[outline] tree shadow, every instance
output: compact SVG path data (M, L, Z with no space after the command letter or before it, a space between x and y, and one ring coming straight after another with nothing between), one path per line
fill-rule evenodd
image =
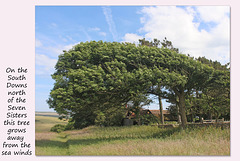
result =
M57 141L51 140L36 140L35 142L35 146L38 147L48 147L55 148L53 147L62 148L64 149L67 148L66 142Z
M143 136L134 136L130 135L126 136L108 136L97 138L92 138L74 139L70 139L67 141L69 145L84 146L97 144L104 143L121 140L121 141L126 140L131 140L144 139L142 140L151 139L163 139L169 137L175 133L179 132L182 130L179 128L171 128L173 129L168 129L164 131L160 132L158 132Z
M114 138L96 138L80 139L70 139L67 141L69 145L84 146L99 144L101 143L114 141L121 140L123 139L120 137L116 137Z
M133 135L115 136L104 136L95 138L91 138L69 139L65 142L58 141L54 140L36 140L35 143L36 147L47 147L56 148L54 147L65 149L69 147L69 145L78 146L84 146L100 144L104 143L113 142L111 141L137 140L142 139L140 140L151 139L163 139L169 137L175 133L178 132L182 131L181 130L180 128L174 128L170 129L164 130L160 132L156 132L148 135L143 136ZM69 135L61 135L57 136L57 138L62 139L68 139L66 138L72 135L67 134Z
M174 127L176 128L171 128L161 132L162 133L157 132L152 134L151 137L154 138L164 139L171 136L172 135L181 131L182 131L181 127Z

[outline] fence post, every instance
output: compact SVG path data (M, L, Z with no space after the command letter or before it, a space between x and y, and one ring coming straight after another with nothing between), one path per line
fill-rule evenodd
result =
M201 116L200 121L203 125L203 120L204 120Z

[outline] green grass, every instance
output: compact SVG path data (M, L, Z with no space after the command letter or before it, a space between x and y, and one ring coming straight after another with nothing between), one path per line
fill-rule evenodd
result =
M66 122L58 120L56 117L42 116L36 116L36 155L110 155L169 155L230 155L230 129L225 129L221 130L220 128L208 127L180 130L180 128L168 129L162 129L155 126L108 127L94 127L94 126L79 130L65 131L58 134L49 131L51 127L59 123L66 124Z
M68 147L71 155L230 155L230 134L229 129L222 130L219 128L208 127L210 128L188 129L182 132L179 128L171 129L161 129L156 127L144 126L136 126L132 127L106 127L108 128L91 127L84 130L86 131L75 135L71 135L71 132L68 132Z
M44 116L53 117L57 117L58 119L59 115L55 112L35 112L35 116Z
M59 124L67 124L67 121L63 121L58 119L58 115L56 113L52 113L36 112L35 121L35 126L36 146L36 155L68 155L67 150L68 150L66 144L67 139L65 138L65 134L63 133L59 134L52 132L50 132L50 130L54 125Z
M56 113L36 113L35 120L35 132L49 132L51 128L52 127L56 124L67 124L67 121L63 121L58 119L59 118L55 116L57 116Z

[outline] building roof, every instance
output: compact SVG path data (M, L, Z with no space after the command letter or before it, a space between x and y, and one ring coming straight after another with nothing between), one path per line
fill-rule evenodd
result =
M157 117L161 116L160 115L160 110L153 110L145 109L141 109L140 112L141 115L146 114L152 114ZM128 111L128 114L127 115L133 118L136 117L136 114L133 112ZM163 113L164 115L171 114L169 110L163 110Z
M153 115L158 116L160 115L160 110L150 110ZM163 110L163 114L170 114L170 111L168 110Z

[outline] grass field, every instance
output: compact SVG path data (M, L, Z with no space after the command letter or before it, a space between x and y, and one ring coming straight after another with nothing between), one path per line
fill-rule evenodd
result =
M59 123L66 124L66 122L60 121L55 117L47 116L36 116L36 155L114 155L119 155L123 156L128 155L178 155L230 155L230 129L225 129L221 130L220 128L209 127L190 129L183 131L178 128L172 129L163 129L153 126L142 126L120 127L94 127L94 126L79 130L67 131L58 134L49 131L52 126Z
M67 121L63 121L58 119L58 115L56 113L50 112L46 113L48 112L36 112L35 117L35 130L36 134L38 132L49 132L51 128L52 127L56 124L67 124Z

